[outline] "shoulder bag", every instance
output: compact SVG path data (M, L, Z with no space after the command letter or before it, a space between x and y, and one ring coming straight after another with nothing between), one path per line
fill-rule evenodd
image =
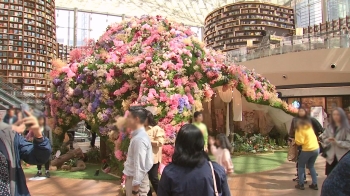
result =
M209 164L211 168L212 176L214 184L214 195L217 196L221 196L221 194L219 194L217 187L216 179L213 166L211 161L209 161Z

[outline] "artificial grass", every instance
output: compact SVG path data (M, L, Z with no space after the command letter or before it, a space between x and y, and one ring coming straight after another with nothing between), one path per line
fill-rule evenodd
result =
M120 178L107 174L103 173L101 170L101 166L99 165L90 164L86 164L86 169L82 171L73 172L60 170L56 171L50 171L51 176L59 177L64 178L83 179L102 180L117 180ZM23 168L25 174L31 174L34 176L37 172L37 167L35 166L31 166L28 168ZM100 169L99 175L98 176L94 176L95 173L97 169ZM43 169L43 173L44 175L44 171Z
M287 152L285 151L276 151L273 153L265 154L247 155L235 157L233 156L232 160L234 165L234 173L237 174L243 174L261 172L275 169L279 167L281 165L286 162L287 158Z
M254 173L272 170L277 168L281 165L286 162L287 158L287 152L285 151L276 151L273 153L259 154L255 154L236 156L232 156L232 159L234 167L234 173L237 174L243 174ZM215 160L215 158L211 156L211 160Z

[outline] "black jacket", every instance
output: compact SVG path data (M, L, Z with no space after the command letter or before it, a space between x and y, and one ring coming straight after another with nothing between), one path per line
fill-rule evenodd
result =
M316 136L319 137L319 135L323 133L324 130L322 126L317 119L316 119L312 117L308 117L307 119L309 120L312 125L314 131ZM295 133L297 126L296 128L297 120L300 118L296 117L294 118L293 118L291 126L289 133L289 137L293 138L295 137Z

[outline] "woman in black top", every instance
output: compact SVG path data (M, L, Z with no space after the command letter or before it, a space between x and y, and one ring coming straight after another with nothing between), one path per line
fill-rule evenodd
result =
M210 196L214 195L214 181L208 157L204 150L204 140L202 132L195 126L191 124L187 124L182 126L176 138L175 145L175 151L172 158L172 163L165 167L159 182L157 196L182 196L184 195L189 196ZM214 174L218 192L223 196L231 196L229 189L224 168L213 161L212 165L214 169Z

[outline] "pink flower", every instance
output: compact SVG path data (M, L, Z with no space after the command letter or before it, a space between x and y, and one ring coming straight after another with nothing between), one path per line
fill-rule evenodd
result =
M168 101L168 97L167 97L166 93L162 92L160 94L160 101L163 102L167 102Z
M83 113L79 113L79 116L81 120L85 120L86 119L86 115Z
M170 86L170 81L168 80L166 80L162 82L162 87L167 88Z
M78 63L75 63L71 64L70 69L73 71L71 72L77 73L78 69L78 65L80 65Z
M115 150L115 157L120 161L121 161L125 158L123 156L123 152L121 150L117 150L116 152Z
M143 71L146 69L147 65L145 63L141 63L139 66L140 70Z
M202 79L203 75L199 72L195 72L194 75L197 79L198 80Z

